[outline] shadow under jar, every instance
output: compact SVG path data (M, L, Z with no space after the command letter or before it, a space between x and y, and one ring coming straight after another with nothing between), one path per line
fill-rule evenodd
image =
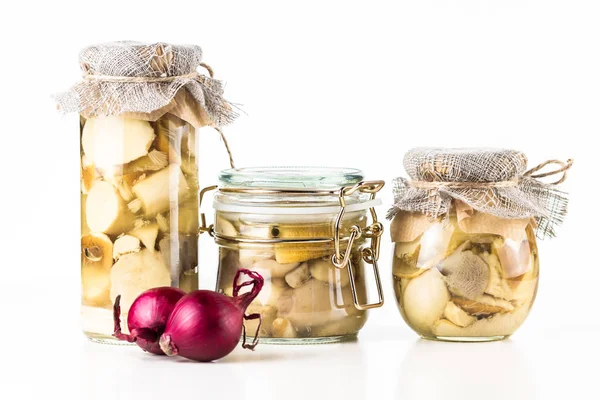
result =
M247 268L258 272L265 278L265 284L260 294L248 309L248 313L260 313L263 319L259 330L257 320L246 324L246 333L250 336L259 335L263 343L296 344L337 342L354 338L366 322L367 309L381 306L383 302L376 262L382 228L373 208L378 202L374 195L383 185L382 181L363 182L362 171L349 169L319 168L248 168L223 171L220 176L221 185L215 196L214 206L216 215L213 231L220 255L217 290L231 296L234 274L240 268ZM374 269L379 292L379 301L368 305L365 274ZM370 209L374 220L369 223L367 213Z

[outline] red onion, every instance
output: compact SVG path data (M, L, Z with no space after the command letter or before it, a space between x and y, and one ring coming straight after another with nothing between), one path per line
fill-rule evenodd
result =
M179 355L186 358L198 361L210 361L222 358L228 354L234 349L243 333L243 348L253 350L259 341L257 334L252 344L246 344L245 328L242 320L259 319L258 333L260 326L260 314L245 315L245 311L248 306L256 297L262 288L264 281L260 274L246 269L241 269L236 272L233 284L233 297L207 290L200 290L192 292L183 297L176 305L167 323L165 330L160 339L160 347L168 356ZM252 280L237 284L241 273L248 275ZM250 292L238 296L239 291L242 287L252 285Z
M130 308L127 319L127 325L131 334L128 335L121 332L120 319L120 294L116 299L113 309L114 325L114 332L113 336L121 340L125 340L129 342L134 342L145 351L159 355L165 355L159 345L159 338L164 331L169 317L174 309L176 304L186 293L182 290L172 287L159 287L145 291L136 298Z

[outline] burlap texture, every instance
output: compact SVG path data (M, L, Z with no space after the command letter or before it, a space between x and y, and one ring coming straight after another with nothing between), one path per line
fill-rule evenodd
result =
M85 78L68 91L54 96L59 109L62 113L77 112L85 117L117 115L127 113L140 113L149 114L170 105L178 92L184 89L190 93L197 105L210 118L209 125L217 127L230 123L237 115L232 105L223 98L223 86L221 82L208 76L195 73L202 62L202 49L197 45L173 45L165 43L146 44L135 42L115 42L86 47L80 54L80 64ZM150 78L164 78L166 81L143 81Z
M399 211L420 212L432 218L448 215L451 209L453 200L460 200L477 211L505 219L521 219L536 218L538 237L542 238L555 235L555 226L562 222L566 214L568 200L565 193L527 174L527 158L522 152L502 149L463 149L415 148L406 153L403 166L411 179L396 178L393 183L395 203L387 215L390 219ZM438 187L426 187L422 182L441 182ZM457 182L457 185L445 184L449 182Z

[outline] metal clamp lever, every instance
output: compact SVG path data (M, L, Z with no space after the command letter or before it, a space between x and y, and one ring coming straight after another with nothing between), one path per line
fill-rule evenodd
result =
M205 214L201 212L200 214L201 224L198 229L199 235L206 232L213 238L215 233L214 228L214 224L206 225L206 219ZM199 203L198 208L201 209L202 201L205 194L210 191L217 189L218 185L213 185L204 188L200 191L199 196Z
M348 263L348 268L349 278L354 305L358 310L364 310L381 307L384 303L384 298L378 266L377 262L374 258L372 262L376 285L378 296L378 301L373 303L361 304L358 298L354 276L353 270L352 263ZM372 250L369 248L363 249L366 251ZM362 255L364 256L364 250Z
M383 232L383 225L378 221L376 212L373 206L369 209L374 222L363 231L359 226L355 225L350 228L350 235L345 253L341 251L341 226L346 208L345 196L351 195L357 191L370 194L370 200L374 199L377 193L385 185L384 181L362 181L353 186L341 188L339 192L340 211L335 221L334 230L334 240L335 254L333 254L331 260L334 266L339 269L348 268L352 294L355 307L360 310L380 307L384 304L384 299L380 276L377 263L379 256L381 236ZM370 246L361 250L362 257L366 263L373 265L373 270L375 278L378 295L378 302L367 304L361 304L359 300L354 279L353 267L350 261L350 255L354 241L363 236L372 240Z

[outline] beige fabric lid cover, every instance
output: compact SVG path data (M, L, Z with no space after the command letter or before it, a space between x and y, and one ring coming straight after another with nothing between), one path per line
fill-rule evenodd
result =
M189 92L202 111L193 111L198 114L206 114L209 118L208 125L219 127L230 123L237 115L232 105L223 98L223 86L221 82L209 76L200 74L196 72L202 61L202 49L195 45L175 45L164 43L145 44L137 42L125 41L93 45L82 50L79 58L84 80L76 84L68 91L54 96L59 109L62 113L77 112L86 117L102 115L117 115L125 113L137 113L148 114L171 105L173 100L183 87Z
M552 184L543 183L527 170L527 157L521 152L513 150L482 148L414 148L404 155L404 166L410 178L396 178L393 183L395 202L387 217L391 218L399 211L420 212L433 219L447 215L451 208L453 200L459 200L477 211L505 219L523 219L536 218L538 237L554 236L556 225L561 223L566 213L568 200L565 193L556 189ZM572 165L568 162L560 171L563 173Z

